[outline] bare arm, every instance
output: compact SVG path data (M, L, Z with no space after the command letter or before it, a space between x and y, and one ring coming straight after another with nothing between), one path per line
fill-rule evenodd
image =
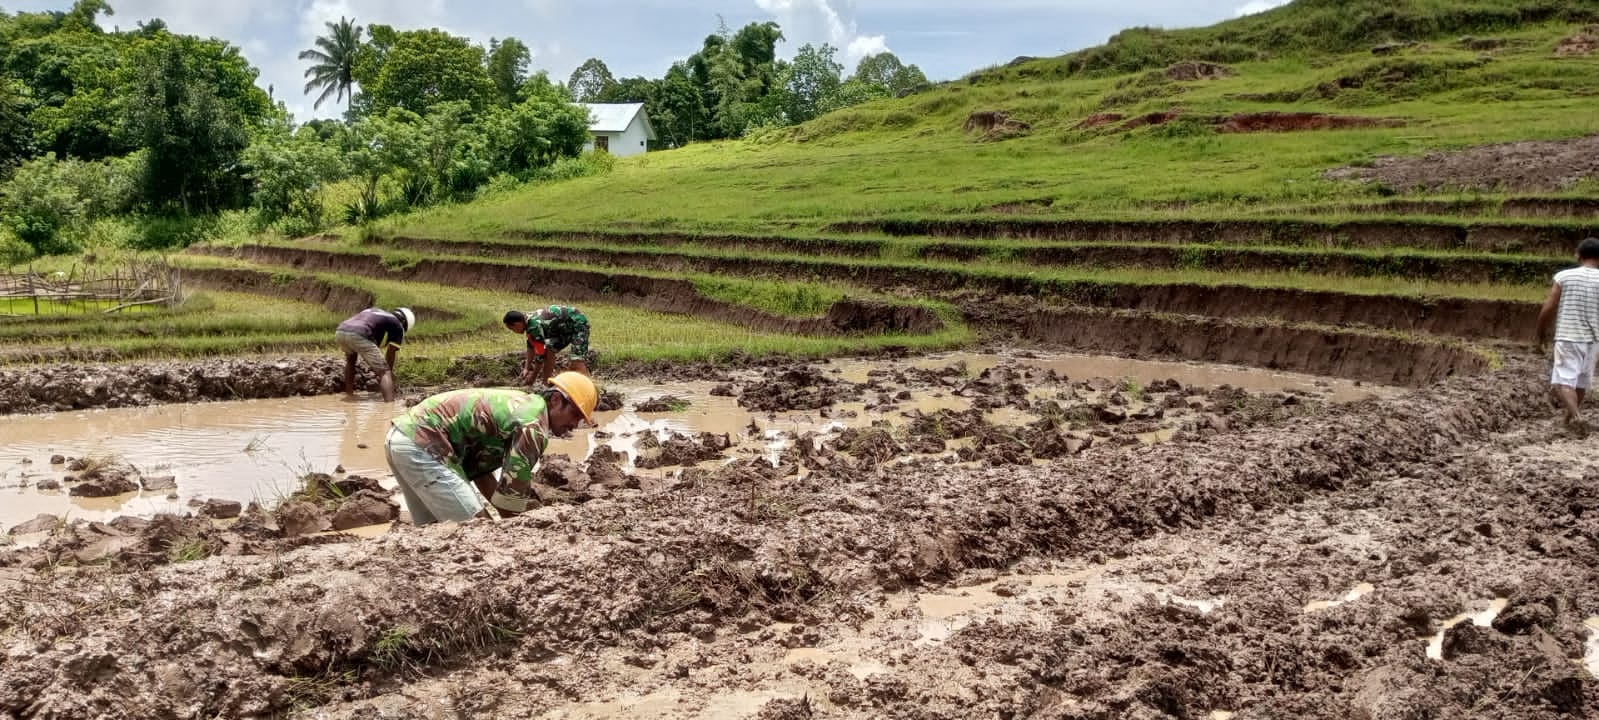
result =
M1556 283L1551 286L1550 291L1540 311L1538 321L1538 341L1541 346L1549 341L1559 307L1561 296L1561 286Z
M386 350L386 361L388 366L392 372L395 367L399 346L390 343Z

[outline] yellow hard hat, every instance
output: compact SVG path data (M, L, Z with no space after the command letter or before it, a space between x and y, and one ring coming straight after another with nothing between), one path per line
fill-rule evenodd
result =
M578 406L586 421L593 423L592 415L597 403L597 391L595 385L589 377L576 371L568 371L559 374L550 379L549 383L560 390L570 400Z

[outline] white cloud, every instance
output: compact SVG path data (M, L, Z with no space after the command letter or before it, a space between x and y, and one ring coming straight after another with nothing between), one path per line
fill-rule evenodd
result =
M851 67L864 56L889 51L885 36L860 34L855 19L854 0L756 0L756 6L775 16L784 33L785 38L794 46L810 43L827 43L841 50L845 67Z
M1249 0L1251 1L1239 7L1235 11L1235 16L1239 17L1262 12L1287 4L1290 0Z

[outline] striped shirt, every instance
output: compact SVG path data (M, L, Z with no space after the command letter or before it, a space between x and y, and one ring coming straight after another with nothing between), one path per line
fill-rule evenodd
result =
M1555 340L1573 342L1599 342L1599 268L1581 266L1556 273L1553 280L1561 289L1555 334Z

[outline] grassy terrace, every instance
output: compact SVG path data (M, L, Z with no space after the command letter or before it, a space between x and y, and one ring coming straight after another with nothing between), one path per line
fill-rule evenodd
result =
M178 309L146 312L136 316L61 316L0 325L1 363L30 363L76 357L87 359L136 359L270 353L332 352L331 330L343 317L320 305L253 294L201 289ZM185 256L179 262L188 268L259 270L283 286L302 277L371 294L380 308L410 305L454 313L456 318L428 317L425 311L399 370L404 382L442 382L454 358L477 354L503 354L518 351L521 344L498 324L502 311L560 301L552 298L324 273L299 273L277 268L265 269L225 258ZM918 348L944 347L967 341L971 335L953 316L947 330L927 335L887 334L869 337L806 337L752 330L735 325L602 303L583 303L582 307L594 322L593 346L602 352L602 362L715 359L736 352L814 357L849 353L890 345ZM708 278L705 289L725 300L796 312L830 304L838 294L807 287L784 290L777 284Z

